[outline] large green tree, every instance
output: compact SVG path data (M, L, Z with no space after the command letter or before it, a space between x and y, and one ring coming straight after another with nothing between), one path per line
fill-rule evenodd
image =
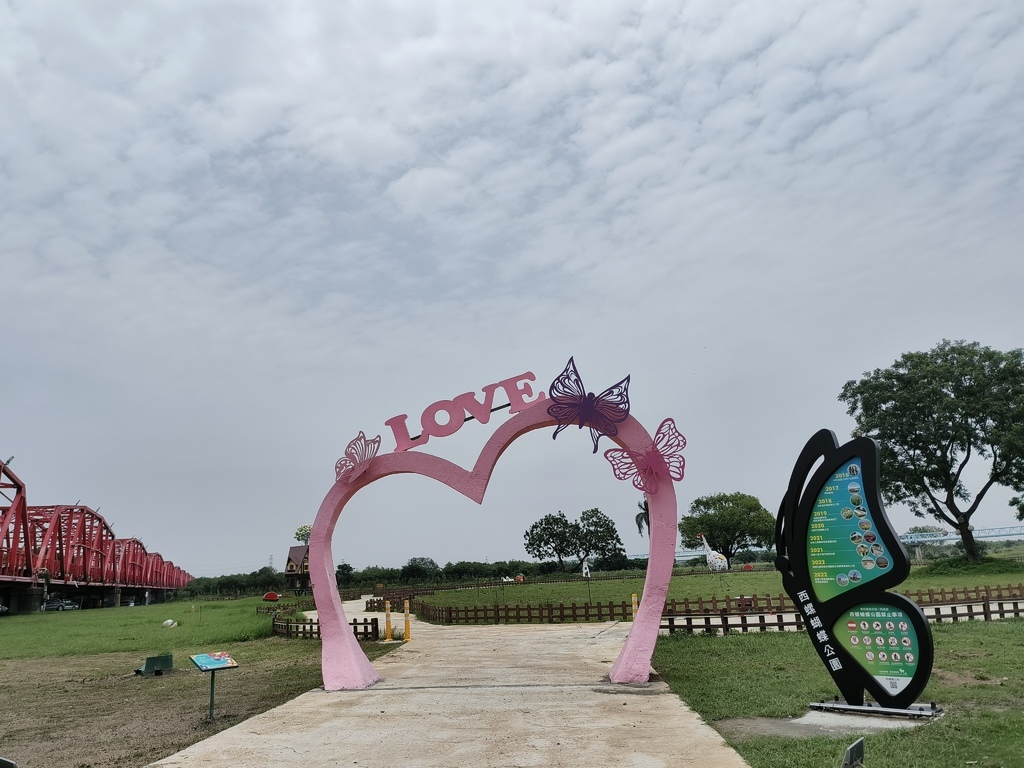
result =
M625 549L614 522L597 508L582 511L579 522L580 536L577 545L576 556L579 564L585 559L621 560L625 558Z
M686 547L697 548L704 546L699 536L703 536L714 549L724 555L730 564L738 551L754 546L767 547L774 541L775 529L775 517L765 509L756 497L744 493L714 494L696 499L678 524L682 542Z
M944 340L930 351L905 353L888 368L877 369L845 384L839 397L848 407L848 413L856 419L857 433L876 439L881 446L881 489L891 503L905 502L917 517L931 516L958 531L968 561L979 562L980 556L971 521L989 490L998 484L1024 494L1024 350L997 351L974 342ZM971 461L987 466L988 477L973 495L964 482L965 470ZM1019 519L1024 519L1024 498L1012 498Z
M568 557L576 557L578 567L585 558L617 558L626 554L623 545L613 521L596 508L583 511L578 521L570 521L563 512L547 515L532 525L524 534L525 549L535 559L556 558L560 571L565 569L564 559Z
M412 557L401 570L401 580L405 583L419 583L439 581L442 575L442 571L438 564L431 558L427 557Z
M524 534L524 545L527 553L538 560L542 560L554 557L557 561L559 570L564 570L563 560L575 553L575 543L578 536L578 524L570 522L563 512L560 511L556 514L548 514L530 526Z

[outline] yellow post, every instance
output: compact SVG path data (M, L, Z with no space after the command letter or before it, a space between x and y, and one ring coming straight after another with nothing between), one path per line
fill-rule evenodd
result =
M635 621L638 608L638 596L635 592L632 595L632 617L633 621Z
M404 642L409 642L411 639L411 629L409 605L409 601L407 598L404 602L405 621L404 626Z
M389 642L392 641L392 626L390 612L390 600L385 600L385 613L386 617L385 624L385 641Z

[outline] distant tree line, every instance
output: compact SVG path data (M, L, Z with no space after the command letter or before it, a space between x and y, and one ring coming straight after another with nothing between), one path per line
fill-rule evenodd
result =
M444 584L481 581L498 581L504 578L514 578L521 575L529 579L562 573L563 569L557 560L538 562L515 560L489 562L461 561L440 566L430 557L413 557L404 567L369 566L359 571L344 563L336 568L336 577L339 588L373 587L377 584ZM605 561L599 558L594 561L592 567L594 571L645 570L647 566L647 558L631 558L623 557Z
M234 574L215 577L196 577L189 583L186 589L190 597L203 596L240 596L262 594L270 591L281 592L285 589L285 574L268 566L247 574Z

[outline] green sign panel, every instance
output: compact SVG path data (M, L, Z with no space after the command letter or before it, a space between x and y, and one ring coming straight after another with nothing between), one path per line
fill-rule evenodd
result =
M870 508L863 486L861 459L856 457L832 474L816 498L808 531L807 558L811 572L811 585L817 600L824 601L878 578L892 567L892 558L878 532L876 516Z
M894 695L904 690L913 680L920 656L920 649L916 630L910 616L898 607L885 604L861 604L841 615L833 628L833 635L856 662L865 670L888 692Z

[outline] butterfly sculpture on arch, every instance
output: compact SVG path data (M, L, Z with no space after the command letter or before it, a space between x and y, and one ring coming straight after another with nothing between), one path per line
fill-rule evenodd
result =
M615 437L618 433L618 425L628 419L630 407L628 393L630 375L596 395L586 391L572 356L564 369L555 379L550 386L548 395L552 403L547 409L548 414L558 422L552 439L571 424L577 424L578 428L589 427L594 448L593 453L597 453L600 436Z
M351 483L361 475L367 468L370 462L378 453L381 442L381 435L371 440L367 440L363 431L360 431L355 439L351 440L345 450L345 454L336 462L336 481Z
M636 489L651 495L657 494L661 480L681 481L684 475L685 461L682 452L686 445L686 438L679 432L673 419L667 417L658 427L653 444L645 452L637 452L625 449L609 449L603 454L611 465L616 478L620 480L630 480Z

